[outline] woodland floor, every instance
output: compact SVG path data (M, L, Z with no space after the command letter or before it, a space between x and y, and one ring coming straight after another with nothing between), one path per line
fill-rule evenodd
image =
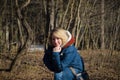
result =
M96 50L88 50L86 51L81 51L80 53L83 58L85 63L85 67L90 77L90 80L120 80L120 53L118 52L113 52L105 50L106 51ZM0 80L53 80L53 73L48 70L44 65L42 61L43 55L45 53L41 52L36 52L32 53L28 53L24 54L20 57L18 58L16 63L13 68L12 71L8 72L4 71L0 71ZM0 68L9 68L9 65L10 61L4 60L1 56L0 61Z

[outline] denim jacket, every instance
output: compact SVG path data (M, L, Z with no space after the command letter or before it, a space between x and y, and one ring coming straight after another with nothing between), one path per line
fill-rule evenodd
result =
M60 52L52 52L52 47L49 47L45 52L45 54L43 60L44 64L46 65L48 69L54 72L59 72L63 71L67 68L72 67L76 69L78 73L79 72L83 72L84 70L84 64L82 59L80 55L77 51L77 50L74 45L70 45L72 46L68 46L67 48L62 49L62 51Z

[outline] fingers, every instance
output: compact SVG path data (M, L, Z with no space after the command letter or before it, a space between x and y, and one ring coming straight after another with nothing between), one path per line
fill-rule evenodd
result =
M53 52L60 52L61 51L61 47L57 46L59 47L54 47L53 50Z

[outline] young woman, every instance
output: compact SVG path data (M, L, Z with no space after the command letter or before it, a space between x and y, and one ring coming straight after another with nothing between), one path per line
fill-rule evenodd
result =
M46 65L48 69L54 72L54 80L75 80L75 78L74 71L77 74L84 72L84 65L83 61L81 57L77 51L77 50L74 45L73 46L75 40L69 31L59 28L56 28L52 30L50 37L50 46L48 48L45 52L45 54L43 60L44 64Z

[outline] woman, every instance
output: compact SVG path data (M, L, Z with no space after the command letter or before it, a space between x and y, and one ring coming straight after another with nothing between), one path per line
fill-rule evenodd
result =
M44 63L47 67L50 70L54 72L54 80L75 80L75 76L71 69L71 67L76 74L78 73L82 73L84 70L84 64L81 57L77 51L77 50L74 45L73 46L75 40L69 31L59 28L56 28L52 30L50 37L50 45L46 51L45 52L44 58L43 59Z

